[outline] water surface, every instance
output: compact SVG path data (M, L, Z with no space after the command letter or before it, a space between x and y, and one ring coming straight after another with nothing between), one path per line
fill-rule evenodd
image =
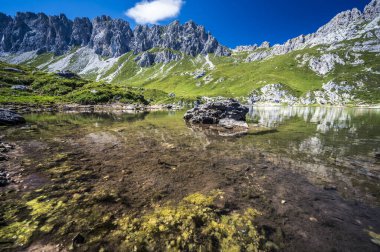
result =
M181 119L185 111L167 111L131 114L98 114L84 113L26 114L27 126L1 128L1 141L15 143L17 148L9 154L12 159L2 164L15 181L1 190L3 217L16 226L33 223L32 228L23 231L24 240L19 239L3 242L13 248L19 247L22 240L25 246L53 242L65 246L79 232L89 236L88 248L100 247L111 249L113 245L109 244L112 219L126 214L137 215L167 201L177 202L193 192L207 193L216 189L223 191L229 211L240 211L248 207L255 207L264 214L258 222L268 232L268 237L288 251L313 249L328 250L366 249L373 252L378 248L371 242L366 230L380 231L380 163L378 157L380 150L380 110L368 109L309 107L251 107L248 118L250 129L246 135L231 137L220 136L216 131L190 127ZM50 208L46 217L34 219L25 209L41 197L52 202L64 202L62 209ZM338 236L338 240L331 240L331 235ZM103 225L98 224L99 220L104 220Z

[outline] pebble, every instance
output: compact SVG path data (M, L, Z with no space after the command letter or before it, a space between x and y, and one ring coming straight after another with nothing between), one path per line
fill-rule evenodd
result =
M85 238L80 234L78 234L73 238L72 243L73 241L73 245L80 244L86 243L85 242Z
M315 217L311 217L308 219L312 222L318 222L318 221Z
M334 185L326 185L322 188L324 188L324 190L332 191L336 191L337 189L338 188Z

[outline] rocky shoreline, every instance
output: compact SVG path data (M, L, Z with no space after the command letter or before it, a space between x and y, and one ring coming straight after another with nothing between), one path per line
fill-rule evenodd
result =
M0 107L6 110L16 111L20 113L43 112L121 112L119 113L126 112L153 111L162 110L178 110L184 107L172 104L152 105L148 105L136 104L138 105L128 104L115 103L113 104L102 104L92 105L70 104L55 104L45 105L23 104L1 104Z
M8 110L23 114L28 113L58 112L89 113L133 113L155 111L176 110L180 110L188 107L186 106L180 106L172 104L152 105L138 105L116 104L105 104L91 105L69 104L54 104L50 105L10 104L1 104L0 109ZM258 102L253 104L247 103L249 104L243 103L245 107L262 107L266 106L275 107L287 106L296 107L350 107L355 108L378 109L380 108L380 105L374 104L365 104L352 106L342 105L300 105L302 104L287 105L271 102Z

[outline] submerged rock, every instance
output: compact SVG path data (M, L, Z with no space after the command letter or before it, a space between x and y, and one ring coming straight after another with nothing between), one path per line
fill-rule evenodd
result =
M15 147L11 145L4 143L0 141L0 162L6 161L10 159L9 158L9 157L3 153L6 153ZM8 185L10 182L10 177L8 173L2 168L0 168L0 187L2 187Z
M14 147L14 146L10 144L4 143L0 141L0 153L6 153L15 148Z
M25 123L25 119L17 113L7 110L0 109L0 125L13 125Z
M227 128L233 128L237 127L248 128L246 121L246 115L249 111L247 107L242 106L239 102L233 99L228 99L226 100L221 100L213 102L209 102L205 104L187 111L183 118L187 121L192 124L216 124L222 127Z
M85 243L85 239L84 236L83 236L79 233L73 238L72 242L74 246L77 245L83 244Z
M1 187L5 186L9 184L9 177L8 175L5 171L1 171L0 169L0 187Z

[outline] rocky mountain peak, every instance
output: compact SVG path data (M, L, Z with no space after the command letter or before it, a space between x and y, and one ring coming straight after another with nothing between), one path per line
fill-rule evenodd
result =
M254 51L247 57L246 62L255 61L265 59L272 56L285 54L290 52L308 47L313 47L319 45L334 46L343 41L366 37L372 41L364 45L357 45L355 50L368 50L375 51L379 50L380 36L380 30L377 23L375 25L374 21L380 18L380 0L372 0L365 8L363 12L355 8L351 10L344 11L338 14L329 22L320 28L314 33L306 35L301 35L288 41L281 45L276 45L265 51Z
M364 12L364 16L367 21L372 20L380 15L380 0L373 0L365 7Z
M168 28L177 27L181 26L180 25L180 22L177 20L176 20L172 22L168 25Z
M210 33L206 32L204 27L199 25L192 21L189 21L182 25L177 20L166 26L161 26L155 25L151 27L144 25L138 25L132 30L128 22L121 19L113 19L109 16L104 15L95 18L91 21L87 18L75 18L73 22L63 14L56 16L48 16L43 13L20 12L13 18L1 13L0 14L0 52L15 53L19 53L31 51L46 52L53 52L56 54L63 54L75 46L86 46L93 49L99 55L110 57L117 57L132 50L136 54L155 48L167 48L180 51L186 54L194 56L200 54L214 53L219 56L230 54L229 50L220 44Z
M270 43L268 41L264 41L259 47L260 48L270 48Z
M338 14L329 22L325 25L318 29L317 33L321 33L328 32L341 28L345 28L346 26L355 22L360 22L364 20L363 17L362 12L356 8L353 8L355 9L345 11Z
M232 50L235 52L250 52L255 50L259 47L258 46L257 44L252 44L254 45L250 45L238 46L234 49Z
M192 20L187 21L184 25L185 27L195 29L198 27L196 23Z

